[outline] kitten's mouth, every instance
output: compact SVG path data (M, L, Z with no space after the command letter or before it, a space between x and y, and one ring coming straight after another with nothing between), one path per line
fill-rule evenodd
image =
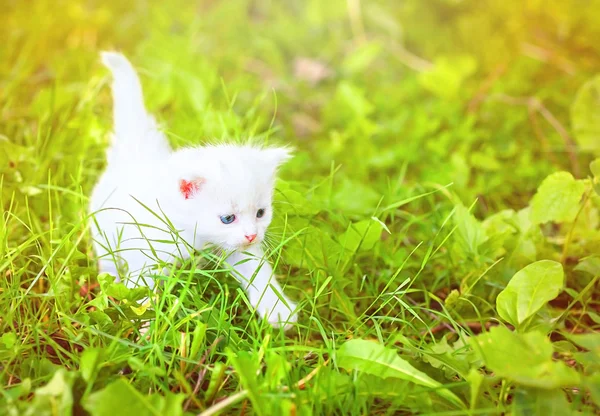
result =
M247 242L247 241L240 244L240 248L245 249L256 245L260 245L262 241L263 240L256 239L251 242Z

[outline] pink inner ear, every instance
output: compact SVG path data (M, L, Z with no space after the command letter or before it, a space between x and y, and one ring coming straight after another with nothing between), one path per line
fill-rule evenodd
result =
M198 192L203 181L201 180L196 180L188 181L182 178L179 183L179 188L181 193L186 200L192 198L195 193Z

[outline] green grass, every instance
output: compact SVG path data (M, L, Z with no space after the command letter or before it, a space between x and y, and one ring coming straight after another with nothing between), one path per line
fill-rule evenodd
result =
M0 20L0 273L0 413L5 414L50 415L83 414L279 414L559 414L599 412L600 402L600 256L600 161L600 130L598 97L600 64L600 3L443 0L368 1L270 1L60 1L3 2ZM145 293L127 290L98 274L88 234L87 198L104 165L104 151L112 124L108 72L99 64L99 50L123 51L140 71L148 106L165 125L173 145L197 144L209 139L254 139L293 145L298 152L281 171L269 244L270 255L287 293L301 306L300 321L287 333L264 324L253 314L241 289L218 264L199 253L194 260L171 269L154 309L136 303ZM153 318L147 340L139 340L140 319Z

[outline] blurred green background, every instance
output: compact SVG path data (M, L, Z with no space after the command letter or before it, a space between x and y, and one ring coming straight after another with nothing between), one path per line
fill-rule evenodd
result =
M17 143L27 144L26 132L39 125L42 138L61 125L44 123L57 112L69 131L60 135L67 142L103 143L110 107L106 88L96 95L105 74L98 64L98 50L122 50L144 73L148 106L165 120L177 143L197 142L210 137L235 137L274 131L278 138L308 152L296 160L310 175L305 180L328 172L332 161L342 166L346 180L360 189L368 182L367 195L388 193L387 178L393 182L404 165L410 182L454 183L454 190L466 201L483 198L477 209L494 212L506 205L521 206L547 173L564 168L585 177L587 163L576 148L577 161L569 159L570 131L569 109L580 86L598 71L599 6L594 1L355 1L232 1L117 2L63 1L3 2L2 33L2 118L4 134ZM72 120L73 102L86 94L101 118ZM531 105L526 105L529 97L537 97L569 134L565 138ZM65 151L90 157L98 155L76 147Z

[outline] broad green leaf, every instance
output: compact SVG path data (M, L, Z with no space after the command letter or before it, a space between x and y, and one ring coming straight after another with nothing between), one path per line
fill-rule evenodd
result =
M372 187L359 182L346 179L341 181L334 191L333 199L331 197L331 209L338 210L342 210L347 213L352 213L361 214L372 213L375 209L382 196ZM360 195L359 199L356 195Z
M199 352L201 347L205 345L207 326L205 323L200 322L196 322L196 326L193 331L192 336L192 340L190 350L189 357L193 359L198 359Z
M221 362L215 362L213 369L210 373L210 381L205 393L205 397L207 402L212 401L217 393L223 382L225 378L225 373L228 367L225 363Z
M580 149L584 151L600 154L600 76L596 76L581 87L577 93L576 97L571 107L571 121L575 139Z
M471 409L475 408L477 404L477 401L480 396L480 392L482 384L485 378L483 374L479 371L473 368L472 368L468 374L466 378L470 386L470 403Z
M182 405L185 396L181 394L175 394L168 392L160 394L158 393L150 395L144 394L135 389L126 379L120 379L113 382L103 389L92 394L83 400L83 407L93 416L113 416L123 414L139 416L161 416L170 415L177 416L183 414Z
M446 298L444 302L446 307L448 308L452 308L457 304L461 297L461 296L460 292L456 289L452 289Z
M434 411L451 410L453 405L443 398L427 391L421 386L399 378L388 378L384 379L374 375L363 373L357 378L351 377L346 373L341 373L327 367L320 370L315 382L311 389L311 395L315 395L318 401L325 403L333 403L348 400L355 403L362 398L376 399L378 400L399 402L410 408L416 415Z
M27 375L32 375L34 374L38 377L50 379L56 375L56 373L64 368L54 363L46 357L40 357L32 356L24 359L22 363L19 367L20 374Z
M147 304L144 304L139 307L132 305L129 306L130 310L136 315L139 316L143 316L149 308L150 307L150 303L145 303Z
M129 356L127 359L127 363L131 368L132 370L137 371L143 374L149 374L155 376L162 377L166 376L166 371L163 366L158 366L143 360L136 356Z
M585 183L581 180L575 180L571 174L567 172L557 172L547 177L542 183L538 189L531 202L531 219L534 223L539 224L550 222L557 222L557 223L573 221L579 209L579 204L585 190Z
M589 377L584 380L585 385L590 394L590 396L596 405L600 407L600 373L596 373Z
M106 295L113 297L118 300L124 300L126 299L132 301L138 300L148 295L148 290L145 288L131 288L126 287L123 283L114 283L109 286L106 291Z
M536 388L549 389L577 385L580 380L579 374L573 369L568 367L562 362L556 362L552 360L553 348L551 342L544 334L537 332L532 332L524 334L519 334L499 325L486 332L469 340L475 351L478 351L486 366L489 370L494 372L496 376L508 379L522 385Z
M99 329L104 330L111 328L114 324L113 322L107 314L99 310L93 310L88 313L88 316L91 324L98 325ZM93 300L103 298L100 296ZM106 298L106 296L103 297Z
M17 338L16 334L12 332L5 332L0 338L2 342L7 349L10 349L16 344Z
M588 311L588 315L593 322L597 324L600 324L600 315L594 312L590 311Z
M292 215L302 215L311 216L317 214L319 211L319 207L312 201L308 201L305 193L299 192L299 190L304 190L300 184L296 183L291 184L291 183L283 181L278 181L277 188L275 204L277 204L277 213L281 215L285 214Z
M590 256L580 260L578 264L574 268L574 270L588 273L592 275L592 276L596 276L600 275L600 256Z
M259 364L257 360L257 357L246 351L239 351L236 353L229 351L228 356L239 378L241 384L248 392L248 396L253 405L254 411L259 415L264 414L264 409L261 405L261 401L259 389L258 375L259 371Z
M80 371L84 380L89 383L92 379L98 365L101 361L102 357L102 350L98 348L88 348L81 354L80 367Z
M9 403L17 400L26 396L31 392L32 384L32 380L29 378L25 378L21 383L14 386L5 386L3 390L4 400ZM0 411L3 410L2 404L0 404Z
M118 300L124 300L135 301L148 296L148 289L144 287L133 288L129 288L122 282L117 282L115 277L106 273L102 273L98 275L98 281L102 291L102 295L113 297Z
M543 415L544 416L561 416L571 414L570 406L565 394L562 390L553 391L538 389L518 389L515 393L513 405L513 415L518 416Z
M310 391L317 396L321 400L327 400L335 396L347 394L352 388L352 378L346 373L337 371L333 368L325 367L317 374L317 381Z
M600 357L597 353L590 351L583 352L574 352L570 354L576 362L580 365L584 373L589 375L593 374L600 373Z
M438 394L459 407L464 408L463 402L453 393L449 389L441 388L442 384L415 368L410 364L399 356L395 351L384 346L376 342L358 339L354 339L343 344L338 350L336 354L336 362L339 367L349 370L356 370L383 378L394 378L406 380L419 385L437 389Z
M511 270L515 271L537 260L537 248L536 241L544 239L539 226L533 226L529 217L530 208L526 208L516 212L513 210L504 210L492 215L484 220L482 224L485 231L490 238L486 245L490 257L495 259L501 257L505 257L502 263L509 274Z
M330 234L319 228L315 227L308 227L309 222L303 222L298 226L294 226L293 230L302 229L306 223L307 228L305 232L290 241L286 248L286 262L297 267L321 267L332 259L337 259L343 254L344 250L337 241L334 241Z
M445 336L436 343L428 345L423 351L423 360L429 363L435 368L441 368L445 370L446 377L449 379L457 374L464 379L469 371L470 364L468 355L470 351L465 349L463 344L460 340L453 345L450 345Z
M284 385L289 373L291 366L287 359L283 356L273 351L268 351L265 357L266 371L266 378L272 389L276 389L282 385Z
M453 220L456 226L455 237L455 241L458 247L465 253L470 255L474 255L478 254L480 246L488 240L484 229L482 225L466 207L462 205L456 205Z
M66 415L71 415L74 402L72 388L78 374L74 372L69 372L61 368L54 375L48 384L35 390L34 395L34 399L28 407L25 416Z
M380 222L369 219L357 222L350 225L344 234L341 235L339 240L341 244L345 249L355 252L359 250L364 251L372 250L375 245L380 239L383 228Z
M496 303L498 314L504 319L517 327L527 319L538 311L549 301L555 298L562 291L564 283L564 272L561 264L557 262L548 260L542 260L531 264L522 269L514 275L505 289L497 296Z
M597 354L598 357L600 357L600 333L594 333L574 334L564 333L563 335L571 341L579 346L584 348Z

